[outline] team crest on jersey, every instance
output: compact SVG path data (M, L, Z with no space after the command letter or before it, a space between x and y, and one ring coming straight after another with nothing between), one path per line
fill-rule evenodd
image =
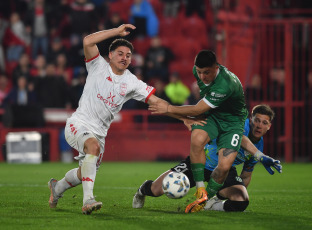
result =
M120 95L125 96L126 92L127 92L127 84L126 83L122 83L120 86Z
M112 78L110 76L106 78L108 80L112 82Z

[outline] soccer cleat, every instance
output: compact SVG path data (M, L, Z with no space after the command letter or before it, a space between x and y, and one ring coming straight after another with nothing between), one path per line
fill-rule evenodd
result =
M221 201L217 196L215 196L213 197L207 201L204 207L204 210L211 210L213 205Z
M145 195L143 195L140 191L140 187L135 194L133 198L133 200L132 207L135 208L142 208L144 205L145 199Z
M91 211L96 211L102 208L102 202L98 202L93 198L91 198L86 201L82 207L82 213L85 214L89 215L93 212Z
M187 206L185 210L185 213L190 213L197 212L201 211L204 207L206 203L207 199L208 201L208 196L207 192L204 187L199 187L201 188L197 188L197 190L195 194L194 195L196 196L196 200L192 203Z
M51 194L49 200L49 204L50 208L56 208L58 201L58 199L62 197L62 195L57 195L55 191L55 187L58 181L55 179L53 178L52 177L48 183L48 186L51 192Z

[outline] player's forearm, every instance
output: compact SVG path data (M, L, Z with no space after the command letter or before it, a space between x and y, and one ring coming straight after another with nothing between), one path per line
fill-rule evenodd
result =
M183 116L187 116L196 117L202 114L210 109L210 108L206 103L201 100L195 105L189 105L177 106L169 105L168 108L168 114L173 114Z
M255 147L255 146L250 140L249 138L244 135L243 134L241 145L242 148L247 151L253 155L259 150Z
M247 188L250 183L251 179L252 172L248 172L243 170L240 176L243 181L246 188Z
M119 32L117 28L113 28L113 29L99 31L91 34L85 37L83 42L84 44L84 46L91 46L96 45L96 44L105 40L112 37L118 36Z

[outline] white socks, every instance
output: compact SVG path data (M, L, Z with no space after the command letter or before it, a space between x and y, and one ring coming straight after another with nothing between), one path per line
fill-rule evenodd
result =
M196 188L205 187L205 185L203 181L200 181L196 182Z
M210 210L219 211L225 211L224 208L224 206L225 200L218 200L217 202L213 204Z
M64 178L57 182L56 186L55 187L55 192L60 195L61 195L68 189L76 186L80 184L81 184L81 182L78 177L77 174L78 168L74 168L67 172Z
M83 161L81 168L82 183L83 189L83 205L86 201L86 200L94 198L93 193L94 183L96 175L96 168L97 156L89 154L86 154L86 155Z

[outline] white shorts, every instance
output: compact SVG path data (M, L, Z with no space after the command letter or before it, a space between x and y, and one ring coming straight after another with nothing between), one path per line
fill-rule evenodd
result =
M104 152L105 141L105 137L95 134L86 127L86 126L82 125L80 121L73 119L71 119L67 121L64 132L65 134L65 138L68 144L79 152L79 155L74 158L79 161L79 166L81 166L86 154L84 151L84 144L86 140L93 137L97 139L99 143L100 147L100 153L98 157L97 165L96 165L98 170L100 164L101 164Z

